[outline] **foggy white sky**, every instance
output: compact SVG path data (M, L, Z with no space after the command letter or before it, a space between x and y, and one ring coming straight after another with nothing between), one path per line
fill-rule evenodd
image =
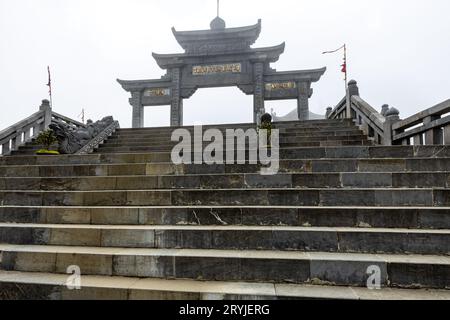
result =
M115 79L142 79L159 78L164 73L153 60L150 52L165 53L182 52L171 32L172 25L178 30L207 29L216 12L216 0L0 0L0 130L37 111L40 101L47 97L47 65L51 65L53 81L54 110L75 119L84 107L88 118L95 120L111 114L125 127L131 126L131 108L128 103L129 94L123 91ZM344 87L340 71L341 55L322 56L321 51L334 49L346 42L349 48L348 65L350 76L358 81L362 98L378 109L384 102L398 108L403 118L450 98L450 19L450 0L276 0L221 0L221 15L230 27L250 25L262 18L262 33L254 47L276 45L286 40L286 50L274 67L279 71L316 68L326 66L328 70L320 82L314 84L314 95L310 101L311 111L324 114L327 106L333 106L344 96ZM245 95L237 88L199 90L190 100L185 100L185 123L249 122L252 118L252 97ZM146 126L169 125L169 107L147 107L145 122ZM280 102L267 102L267 110L274 108L280 116L296 107L296 101Z

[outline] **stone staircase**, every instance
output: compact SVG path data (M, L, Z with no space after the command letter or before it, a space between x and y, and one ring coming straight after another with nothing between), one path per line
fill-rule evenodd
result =
M14 156L0 157L0 298L9 299L294 299L302 298L333 299L450 299L450 146L410 146L376 147L348 120L321 120L275 124L280 130L280 174L273 176L260 176L260 165L173 165L170 158L172 128L120 129L91 155L41 156L27 155L33 147L25 146ZM73 265L81 267L81 290L70 290L66 285L68 267ZM381 290L370 290L365 286L374 266L380 269ZM251 128L251 124L217 126L222 130L229 128Z

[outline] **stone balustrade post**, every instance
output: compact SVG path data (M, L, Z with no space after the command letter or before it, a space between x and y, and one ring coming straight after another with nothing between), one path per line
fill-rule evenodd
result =
M359 96L359 88L356 80L350 80L348 84L348 89L349 95L350 97L355 96Z
M425 132L425 144L428 145L439 145L443 144L443 133L441 128L434 128ZM440 116L431 116L424 118L423 124L425 125L430 123L436 120L440 119Z
M387 115L386 114L389 110L389 105L385 104L382 106L382 109L380 114L383 116Z
M450 145L450 124L444 127L444 144L446 145Z
M48 129L51 123L52 119L52 108L51 108L49 100L45 99L41 101L43 102L39 108L40 111L44 111L44 122L43 122L39 131L43 131Z
M393 132L392 128L393 124L399 121L400 121L399 112L396 108L391 108L386 112L385 116L385 120L383 128L383 145L388 146L392 146L393 144Z

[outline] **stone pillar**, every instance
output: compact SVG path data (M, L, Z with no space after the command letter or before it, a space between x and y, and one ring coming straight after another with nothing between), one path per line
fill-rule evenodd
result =
M423 145L423 136L422 134L418 134L413 137L413 144L416 145Z
M183 101L181 97L181 72L179 68L171 69L172 76L171 105L171 110L170 114L171 120L170 122L172 127L179 126L183 126Z
M350 80L348 84L349 95L350 97L355 96L359 96L359 89L357 85L357 81L354 80Z
M346 92L346 117L347 119L351 119L353 118L351 104L352 104L351 97L354 96L359 96L359 89L355 80L351 80L348 82L348 86Z
M144 125L144 114L143 107L141 101L141 93L140 91L136 91L131 93L132 96L129 101L133 109L132 114L132 128L142 128Z
M394 145L393 144L393 140L392 142L393 134L392 125L400 120L399 116L399 112L398 110L394 108L390 108L386 113L385 118L386 118L383 127L383 145L388 146Z
M264 68L264 64L261 62L256 62L254 65L254 81L255 85L254 92L254 123L258 123L260 117L265 113L264 98L264 80L263 76Z
M298 92L298 108L297 106L298 117L300 121L305 121L309 120L309 99L311 91L310 84L309 82L299 82L298 84L297 82Z
M444 127L444 144L446 145L450 145L450 124L449 124Z
M441 128L435 128L425 132L425 144L428 145L439 145L443 144L443 133ZM426 118L425 118L423 122L424 125L428 124L436 120L440 119L440 116L430 116Z
M332 107L328 107L326 110L326 117L325 115L326 119L329 119L329 117L331 114L333 110L333 109Z
M44 121L42 125L41 131L48 129L50 124L51 124L52 118L52 111L49 100L45 100L47 99L41 101L43 102L39 108L40 111L44 111Z
M4 155L8 154L11 150L10 149L10 141L5 142L7 143L2 144L2 154Z

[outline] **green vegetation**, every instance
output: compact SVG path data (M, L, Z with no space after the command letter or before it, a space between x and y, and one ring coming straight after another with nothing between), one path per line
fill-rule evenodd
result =
M36 154L41 155L58 155L59 153L58 151L50 150L51 146L58 141L57 140L57 139L53 131L54 130L49 129L48 130L42 131L38 136L35 141L36 143L44 146L44 149L41 149L36 152Z

